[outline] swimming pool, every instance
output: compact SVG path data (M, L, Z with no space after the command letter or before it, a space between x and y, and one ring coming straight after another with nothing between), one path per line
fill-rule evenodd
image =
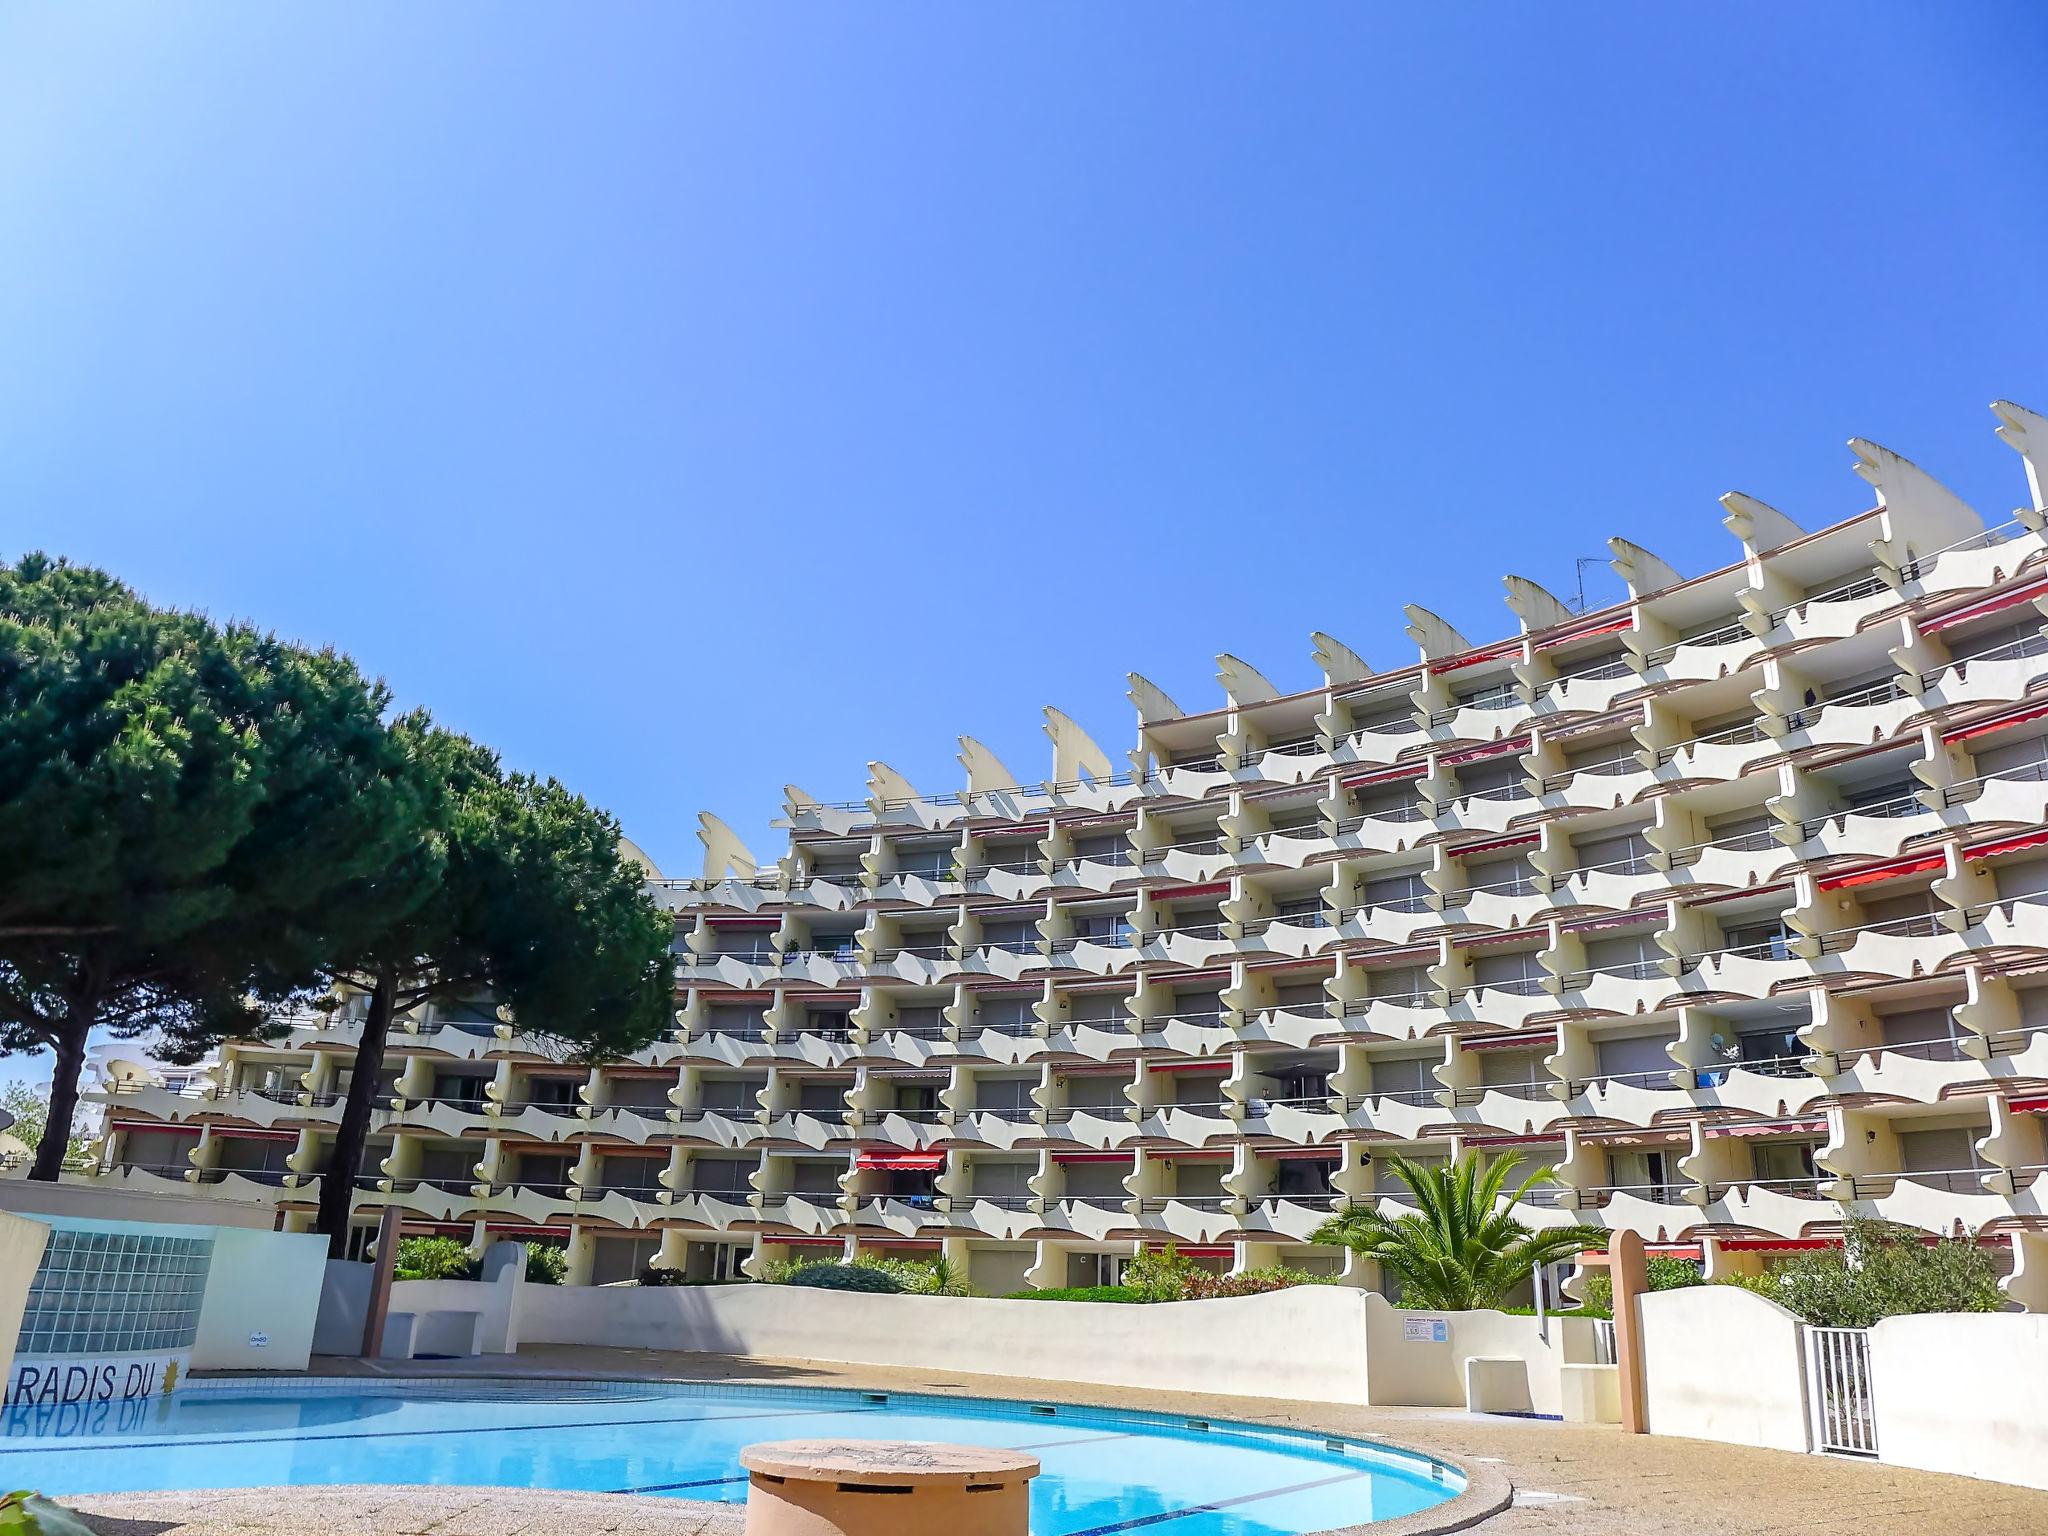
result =
M1287 1536L1414 1513L1455 1496L1465 1485L1458 1470L1418 1453L1358 1442L1152 1414L975 1399L828 1390L617 1382L295 1379L192 1383L170 1398L94 1405L7 1408L0 1422L0 1482L58 1496L171 1489L359 1483L477 1485L616 1492L738 1503L746 1497L739 1451L759 1441L822 1437L951 1441L1027 1450L1044 1465L1032 1488L1032 1536L1114 1536L1141 1530L1164 1536Z

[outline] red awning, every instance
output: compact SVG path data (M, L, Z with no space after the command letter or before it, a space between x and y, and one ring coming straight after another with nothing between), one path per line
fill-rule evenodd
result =
M109 1131L132 1132L154 1132L198 1137L204 1128L198 1125L163 1122L115 1122L109 1127Z
M1540 842L1540 833L1530 833L1462 845L1449 850L1451 857L1468 858L1476 854L1484 854L1516 848L1535 846Z
M2044 595L2048 595L2048 578L2038 578L1922 623L1918 626L1921 634L1935 634Z
M941 1171L946 1165L946 1154L942 1152L858 1152L856 1156L856 1168L915 1171Z
M1563 925L1563 932L1582 933L1647 925L1661 926L1665 916L1664 910L1660 907L1641 911L1635 911L1615 916L1597 918Z
M1782 1135L1823 1133L1827 1130L1826 1120L1780 1121L1779 1122L1718 1124L1702 1127L1703 1139L1743 1139Z
M1633 626L1632 618L1624 617L1609 622L1568 631L1536 642L1536 649L1540 651L1587 638L1630 630Z
M778 916L759 917L749 916L747 917L710 917L706 919L707 925L714 930L735 929L774 929L781 925L782 919Z
M1530 745L1530 739L1527 735L1449 754L1440 758L1440 765L1452 767L1461 766L1524 750Z
M1461 1039L1461 1048L1466 1051L1475 1051L1556 1045L1558 1037L1554 1029L1532 1032L1498 1035L1465 1037Z
M239 1128L215 1127L214 1140L280 1141L285 1142L297 1142L300 1134L295 1131L281 1130L260 1130Z
M2012 1113L2048 1115L2048 1095L2037 1097L2020 1098L2010 1101L2008 1108Z
M1943 870L1946 866L1945 856L1940 851L1866 866L1840 874L1821 877L1815 884L1819 891L1827 892L1885 882L1918 873Z
M1150 1066L1150 1070L1155 1073L1229 1073L1235 1064L1230 1061L1191 1060L1155 1063Z
M1094 1152L1057 1152L1052 1154L1052 1161L1059 1164L1082 1163L1121 1163L1128 1164L1134 1162L1134 1154L1130 1152L1098 1151Z
M1234 1151L1228 1147L1178 1150L1153 1150L1147 1153L1152 1160L1171 1162L1228 1162L1234 1159Z
M1345 1149L1340 1146L1314 1146L1310 1147L1278 1147L1267 1149L1256 1149L1256 1155L1276 1161L1342 1161Z
M1229 894L1230 881L1222 881L1189 886L1162 888L1151 893L1155 902L1172 901L1203 896Z
M1944 734L1942 740L1946 743L1953 743L2001 730L2013 725L2048 717L2048 704L2037 704L2004 712L1979 721L1961 726Z
M1515 1147L1559 1143L1564 1139L1562 1133L1546 1134L1481 1136L1462 1138L1462 1146L1469 1148Z
M1480 664L1519 652L1524 642L1518 638L1469 651L1453 658L1430 663L1430 673L1438 675Z
M1966 860L1977 862L2007 854L2048 845L2048 829L1992 840L1966 848L1963 855Z
M1341 782L1345 788L1358 788L1377 784L1409 781L1423 776L1427 769L1427 762L1409 764L1362 775L1343 778Z

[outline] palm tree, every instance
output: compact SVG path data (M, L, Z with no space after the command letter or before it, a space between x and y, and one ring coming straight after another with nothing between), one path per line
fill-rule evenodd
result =
M1482 1170L1479 1157L1471 1154L1450 1166L1424 1167L1396 1154L1387 1163L1413 1194L1418 1210L1392 1218L1365 1204L1327 1219L1311 1236L1315 1242L1344 1246L1400 1276L1404 1304L1442 1310L1496 1308L1538 1264L1551 1264L1606 1245L1609 1235L1601 1229L1579 1226L1533 1230L1511 1213L1532 1187L1555 1181L1550 1169L1537 1168L1504 1198L1505 1183L1522 1158L1518 1152L1505 1152Z

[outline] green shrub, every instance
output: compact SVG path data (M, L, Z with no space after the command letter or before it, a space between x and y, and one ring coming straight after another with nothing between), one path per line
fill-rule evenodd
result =
M401 1280L473 1279L476 1274L476 1263L467 1246L458 1239L445 1236L402 1237L398 1245L395 1266L395 1278Z
M1282 1265L1219 1276L1200 1271L1189 1279L1184 1290L1184 1300L1213 1299L1263 1294L1304 1285L1326 1285L1335 1283L1335 1276L1316 1274Z
M1169 1243L1159 1252L1142 1254L1131 1260L1124 1270L1123 1284L1138 1293L1141 1301L1160 1302L1186 1299L1191 1287L1213 1279L1192 1260L1181 1254L1175 1245Z
M1147 1299L1128 1286L1093 1286L1037 1289L1028 1289L1010 1293L1006 1299L1124 1303L1138 1303Z
M904 1288L894 1274L876 1264L817 1263L797 1267L784 1283L792 1286L884 1294L900 1294Z
M687 1279L681 1269L657 1266L650 1263L642 1269L637 1281L640 1286L665 1287L676 1287L699 1283L717 1283L713 1282L693 1282Z
M2005 1306L1994 1258L1971 1237L1945 1237L1928 1244L1917 1230L1865 1219L1848 1222L1842 1246L1798 1255L1757 1277L1736 1277L1733 1282L1770 1299L1816 1326L1867 1327L1886 1317L1927 1313L2001 1311Z
M525 1278L528 1282L547 1285L559 1285L565 1283L568 1266L566 1249L559 1245L529 1242L525 1245L526 1251Z
M1704 1283L1702 1267L1694 1261L1668 1256L1651 1256L1646 1263L1648 1290L1658 1291L1686 1288ZM1612 1317L1612 1282L1610 1273L1599 1271L1588 1275L1582 1280L1580 1288L1583 1306L1599 1317Z

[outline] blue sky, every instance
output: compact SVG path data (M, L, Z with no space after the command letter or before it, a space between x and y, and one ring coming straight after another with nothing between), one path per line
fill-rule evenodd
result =
M1421 601L1481 638L1509 632L1497 578L1510 570L1569 592L1573 559L1624 533L1691 571L1729 557L1714 496L1739 487L1815 524L1867 505L1843 441L1866 434L1918 460L1993 514L2021 498L2019 461L1990 436L1995 395L2048 406L2048 204L2039 185L2048 7L2017 5L1012 6L16 4L0 6L0 553L42 547L111 568L153 596L343 647L414 703L606 804L671 873L695 872L694 812L715 808L765 848L784 782L851 797L877 757L929 788L955 787L954 736L979 735L1029 779L1048 772L1039 708L1061 705L1119 754L1133 738L1122 675L1138 668L1193 708L1217 701L1212 657L1233 650L1288 688L1312 683L1308 633L1326 628L1381 666L1411 660L1398 609Z

